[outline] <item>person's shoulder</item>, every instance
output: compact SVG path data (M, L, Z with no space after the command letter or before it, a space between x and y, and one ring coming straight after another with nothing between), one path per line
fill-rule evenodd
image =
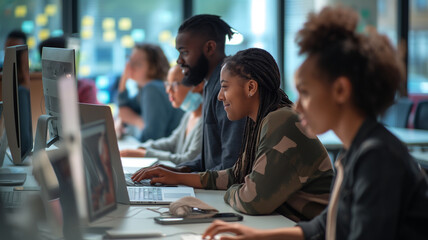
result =
M366 129L366 135L362 136L360 141L355 141L355 146L352 146L354 155L357 162L361 163L379 165L401 166L398 168L404 168L408 167L409 163L413 162L410 154L409 154L407 146L393 134L381 124L377 123L370 128Z
M166 96L165 88L164 87L163 81L159 80L152 80L145 84L141 89L142 94L158 95L160 96L163 94L157 94L160 93L165 93L164 95Z
M282 138L283 135L289 135L290 131L294 131L294 127L298 121L298 115L294 110L289 107L283 107L271 112L262 120L261 127L261 134L269 136L274 135L278 137Z
M283 108L279 108L276 110L271 112L264 118L262 123L263 125L268 124L281 124L281 125L291 120L291 121L295 122L298 121L298 116L296 112L290 107L281 107Z
M144 85L143 89L150 88L164 88L164 84L162 80L158 80L154 79L156 80L151 80L145 85Z

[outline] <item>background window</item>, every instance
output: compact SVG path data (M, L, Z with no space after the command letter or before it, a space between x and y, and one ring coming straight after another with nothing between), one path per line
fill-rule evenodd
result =
M40 58L37 47L40 42L50 37L60 36L63 34L62 27L62 5L60 0L2 0L0 4L0 21L1 25L0 30L0 62L3 62L4 58L4 46L7 35L13 30L19 29L27 34L27 43L29 50L30 71L40 70Z
M237 51L253 47L263 48L269 52L278 62L278 47L277 12L277 1L267 0L234 0L236 1L224 0L209 1L203 0L194 0L193 5L194 7L193 14L211 14L218 15L241 35L235 35L231 42L227 43L226 48L226 54L229 55L235 54Z
M296 35L297 33L302 27L307 18L308 13L315 10L315 0L287 0L284 7L285 7L285 29L284 36L285 34L284 63L285 91L289 97L292 101L296 101L298 96L297 92L294 85L294 76L295 72L300 65L304 59L304 56L298 56L298 47L295 41Z
M122 72L125 66L127 59L130 54L135 43L142 42L152 43L160 45L170 62L175 62L178 54L175 48L175 38L178 28L182 21L182 0L129 0L125 1L109 0L95 0L87 1L81 0L79 3L79 18L81 43L80 50L80 65L78 73L79 77L88 78L94 78L99 91L98 96L99 101L105 103L113 101L115 92L117 88L116 83Z
M428 94L428 0L418 0L416 1L410 1L411 5L409 9L410 13L409 12L410 20L409 18L408 52L408 91L410 95L417 94L415 95Z

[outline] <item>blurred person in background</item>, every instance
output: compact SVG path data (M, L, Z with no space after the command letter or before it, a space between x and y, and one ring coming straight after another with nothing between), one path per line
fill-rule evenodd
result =
M119 137L124 133L123 124L132 126L136 129L133 135L142 143L150 139L154 140L171 135L173 131L179 124L184 113L182 110L173 108L165 91L164 83L169 69L169 64L165 55L159 46L151 44L137 44L134 48L119 83L118 95L119 113L119 119L115 126ZM138 94L134 97L130 97L126 87L126 83L130 78L138 84Z
M176 65L169 70L165 87L171 103L174 108L180 108L186 112L179 125L170 136L154 140L149 140L145 142L137 149L125 149L120 152L122 157L156 157L163 160L167 160L177 164L194 159L202 151L202 102L203 82L194 87L183 86L182 81L184 76L179 65Z

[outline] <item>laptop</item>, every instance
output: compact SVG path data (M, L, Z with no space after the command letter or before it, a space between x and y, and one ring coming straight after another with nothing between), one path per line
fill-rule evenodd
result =
M122 164L114 164L115 160L121 162L120 158L116 159L112 156L117 156L120 154L116 154L112 151L118 151L118 147L114 147L110 144L117 144L115 139L111 139L110 134L106 134L98 141L105 141L109 148L104 154L108 154L107 158L111 159L111 163L114 174L108 176L111 181L115 181L116 189L126 188L128 195L130 204L144 205L149 204L161 205L168 204L186 196L191 196L195 197L194 189L192 187L182 186L152 186L146 182L146 184L135 186L127 186L126 181L117 181L114 175L122 174L122 178L126 178ZM85 139L86 134L83 133L84 129L82 130L82 142L85 147L85 142L95 141L92 139ZM103 128L107 129L107 133L110 130L105 126L109 119L105 121L98 121L98 124L104 124ZM146 163L150 165L157 161L154 159L149 159ZM133 173L127 172L128 178ZM97 151L96 148L90 151ZM129 159L126 160L129 164Z
M124 173L130 204L154 204L159 205L164 204L168 204L179 199L183 197L190 196L195 197L194 190L193 188L184 186L152 186L150 183L150 179L146 179L139 182L132 182L131 177L135 172L143 167L148 167L153 165L159 162L156 158L121 158Z

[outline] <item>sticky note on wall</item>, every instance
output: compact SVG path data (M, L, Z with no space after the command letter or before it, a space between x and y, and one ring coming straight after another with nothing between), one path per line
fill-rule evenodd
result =
M134 45L134 41L130 35L126 35L122 37L121 40L121 45L126 48L132 48Z
M26 16L27 14L27 6L23 5L19 5L17 6L16 7L14 13L16 18L22 18Z
M83 27L92 27L94 24L94 18L91 16L85 16L82 18L82 22L81 23Z
M39 26L45 26L47 23L48 19L46 15L44 14L38 14L36 18L36 25Z
M103 40L107 42L111 42L115 40L116 38L116 32L114 31L105 31L103 34Z
M49 29L41 29L38 34L39 39L42 41L50 37L50 33Z
M105 18L102 23L102 26L104 30L113 30L115 27L115 20L112 18Z
M46 4L45 10L45 14L49 16L52 16L56 14L57 10L57 6L54 4L48 4L47 6Z
M130 30L132 26L132 20L129 18L121 18L119 21L119 26L118 24L119 30L126 31Z
M28 37L27 42L28 48L31 49L35 47L36 46L36 42L35 37L31 36L32 37Z
M81 31L81 35L82 39L91 39L93 37L93 33L92 29L85 29Z

